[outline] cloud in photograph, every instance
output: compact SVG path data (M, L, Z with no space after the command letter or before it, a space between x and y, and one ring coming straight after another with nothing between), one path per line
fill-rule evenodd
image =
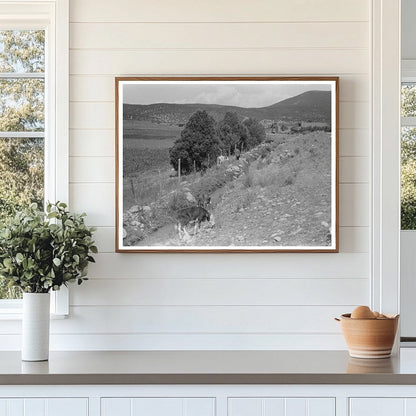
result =
M156 83L130 84L124 85L123 93L124 103L131 104L140 104L145 105L159 103L196 104L213 104L235 106L250 108L256 108L268 106L311 90L317 90L330 91L330 85L326 83L269 83L263 82L247 84L234 82L225 84L211 83L207 84L193 83L184 83L180 84L174 83Z

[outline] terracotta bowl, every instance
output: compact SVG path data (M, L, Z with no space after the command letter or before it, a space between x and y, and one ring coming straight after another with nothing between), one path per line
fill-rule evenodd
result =
M350 356L356 358L366 358L370 359L379 358L386 358L390 357L398 326L399 315L381 319L352 319L350 314L343 314L340 319L342 331L348 347Z

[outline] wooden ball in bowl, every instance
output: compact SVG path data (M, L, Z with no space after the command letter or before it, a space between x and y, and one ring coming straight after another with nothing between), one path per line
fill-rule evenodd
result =
M375 314L371 311L369 307L365 306L359 306L355 308L351 314L351 318L354 319L374 319L376 318Z

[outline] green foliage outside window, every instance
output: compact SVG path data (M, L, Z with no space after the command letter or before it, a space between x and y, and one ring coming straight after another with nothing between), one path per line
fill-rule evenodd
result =
M36 31L22 31L0 30L0 73L10 74L5 78L0 78L0 131L5 136L7 132L44 132L44 81L41 77L37 78L32 76L24 77L25 74L45 73L45 34L44 30ZM43 207L44 191L44 139L37 137L8 137L0 137L0 230L4 225L5 221L11 217L18 211L34 202ZM14 288L9 288L2 278L0 280L0 298L17 298L22 297L20 291ZM24 76L12 78L14 73Z

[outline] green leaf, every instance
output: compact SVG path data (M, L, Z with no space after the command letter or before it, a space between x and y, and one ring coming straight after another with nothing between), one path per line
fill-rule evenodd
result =
M70 227L74 226L74 222L72 220L68 219L64 222L64 225Z
M48 213L53 219L57 214L58 221L51 223L44 213L40 211L34 206L27 206L3 223L0 217L0 276L5 278L6 285L12 284L27 292L45 293L52 288L58 288L63 284L74 281L83 280L82 276L86 275L88 263L95 261L90 254L98 252L92 237L93 229L86 226L82 216L68 212L65 204L50 204ZM1 189L1 176L0 178L0 193Z

